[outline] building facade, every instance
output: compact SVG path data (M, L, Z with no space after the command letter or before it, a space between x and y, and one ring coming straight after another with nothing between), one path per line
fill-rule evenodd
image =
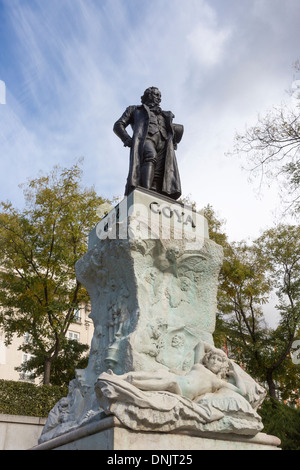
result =
M26 334L22 337L18 337L14 335L12 343L8 346L5 345L5 338L4 331L0 329L0 379L18 381L29 381L29 375L16 371L15 367L18 367L29 359L29 356L19 349L22 345L30 340L30 335ZM93 322L89 317L90 309L89 305L83 305L75 312L74 321L71 323L66 335L68 339L76 340L83 344L91 345L94 329ZM40 380L36 379L34 383L40 383Z

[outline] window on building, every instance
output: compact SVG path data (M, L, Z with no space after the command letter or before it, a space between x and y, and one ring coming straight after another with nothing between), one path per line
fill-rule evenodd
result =
M20 379L23 380L29 381L33 381L32 377L30 372L21 372L20 375ZM26 363L29 359L33 357L33 355L27 353L23 353L22 360L22 364Z
M81 309L79 308L75 310L74 313L73 321L77 323L81 323Z
M29 333L25 333L24 336L24 343L28 344L32 341L32 337Z
M68 331L67 333L67 337L69 340L73 340L78 341L80 340L80 334L78 332Z

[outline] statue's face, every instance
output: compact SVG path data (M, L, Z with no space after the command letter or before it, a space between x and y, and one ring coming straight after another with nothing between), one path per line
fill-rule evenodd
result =
M161 100L161 94L159 90L158 89L154 89L156 90L153 90L151 94L152 94L153 100L156 105L160 104Z
M216 374L220 372L223 366L223 361L219 354L212 354L208 360L207 364L207 368Z
M161 101L161 95L160 91L156 88L154 88L149 95L147 102L149 104L159 105Z

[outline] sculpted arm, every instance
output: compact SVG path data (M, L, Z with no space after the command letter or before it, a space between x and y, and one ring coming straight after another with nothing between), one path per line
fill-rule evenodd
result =
M135 108L135 106L129 106L125 111L121 117L115 123L113 129L114 133L121 139L124 144L124 146L129 146L130 148L132 141L132 137L127 133L126 128L129 124L133 124L133 116Z
M204 341L201 340L196 346L194 350L194 362L195 364L200 363L202 359L205 354L206 353L211 350L216 350L216 348L208 343Z
M231 367L229 371L229 377L232 377L235 383L237 388L239 389L241 394L244 396L248 393L247 392L244 381L242 379L236 372L232 366Z

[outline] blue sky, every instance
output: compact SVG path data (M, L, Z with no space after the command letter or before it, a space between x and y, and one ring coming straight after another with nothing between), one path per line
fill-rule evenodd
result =
M175 113L175 121L184 125L185 133L176 153L182 181L183 194L196 201L199 209L210 202L221 218L227 219L226 230L232 241L258 236L260 231L273 225L279 210L276 183L257 197L255 185L248 183L248 175L241 170L241 160L224 155L233 148L234 133L255 122L258 114L289 99L286 92L296 78L292 65L299 57L300 28L300 0L38 0L0 0L0 78L6 85L6 104L0 104L0 200L11 200L15 206L22 207L24 194L18 186L30 177L36 177L40 171L49 172L56 163L68 168L83 155L83 179L86 186L94 185L99 195L106 197L122 196L128 171L128 151L113 133L112 126L129 104L140 104L140 98L147 86L158 86L162 93L162 107Z

